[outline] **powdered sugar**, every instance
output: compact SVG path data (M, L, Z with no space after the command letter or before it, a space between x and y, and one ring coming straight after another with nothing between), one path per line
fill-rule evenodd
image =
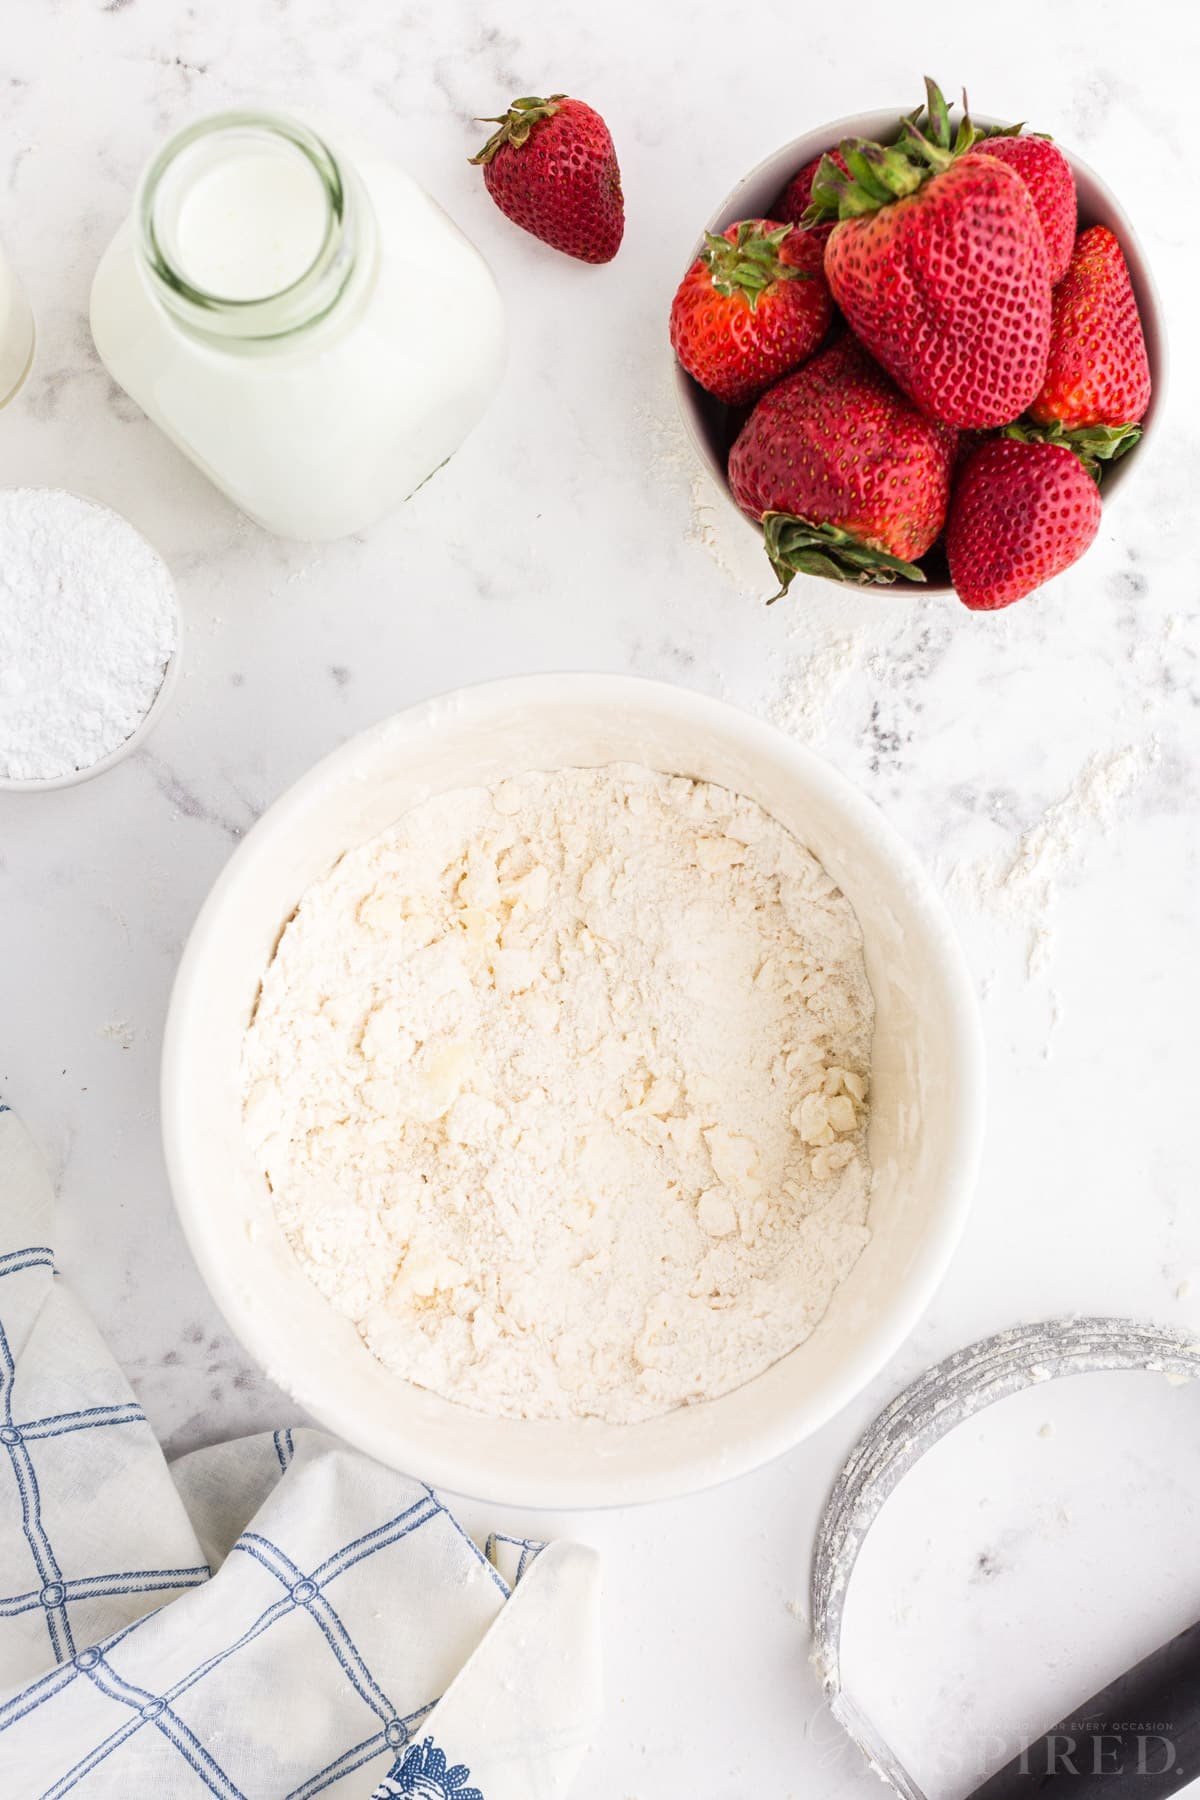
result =
M57 490L19 489L0 492L0 776L12 780L50 780L89 768L120 747L139 726L156 697L177 641L177 608L171 576L160 558L122 517L94 502Z
M873 1008L853 910L812 856L754 803L707 784L623 767L521 777L498 788L441 795L345 858L304 897L267 973L245 1051L246 1126L274 1192L277 1214L308 1274L390 1369L482 1411L522 1417L641 1419L736 1388L807 1337L864 1245L870 1175L864 1146Z

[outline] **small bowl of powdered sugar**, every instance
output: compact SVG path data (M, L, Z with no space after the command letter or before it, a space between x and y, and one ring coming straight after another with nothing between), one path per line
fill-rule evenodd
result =
M176 672L180 622L175 588L167 565L126 519L99 503L58 489L23 488L0 491L0 790L38 791L70 786L106 771L141 742L163 712Z

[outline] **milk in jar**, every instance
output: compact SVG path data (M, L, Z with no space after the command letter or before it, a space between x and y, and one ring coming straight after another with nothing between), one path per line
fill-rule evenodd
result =
M493 277L480 255L430 196L399 167L371 155L350 160L301 122L279 114L235 112L204 119L172 138L144 175L133 210L102 258L92 289L90 322L98 351L109 372L164 432L250 517L279 535L322 542L357 532L397 506L450 457L482 414L498 384L504 361L504 312Z

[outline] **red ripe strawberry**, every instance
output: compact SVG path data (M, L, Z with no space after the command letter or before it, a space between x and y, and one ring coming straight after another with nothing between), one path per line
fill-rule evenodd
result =
M706 234L706 246L678 287L670 313L670 340L681 364L700 385L730 406L751 401L781 375L807 359L824 337L832 316L832 303L823 273L821 246L808 234L790 225L749 219L729 227L723 235Z
M1013 603L1074 563L1095 539L1102 515L1098 486L1071 450L1060 444L1020 441L1003 437L988 440L972 457L957 481L950 510L946 539L952 581L964 605L974 610L994 610Z
M956 432L920 414L849 335L769 390L758 402L733 446L727 471L735 501L753 519L763 523L768 555L784 592L796 572L843 580L890 582L898 575L922 582L924 574L913 562L929 550L942 528L948 502Z
M772 210L773 217L800 225L812 202L812 188L823 159L817 157L800 169L784 189ZM817 241L823 244L832 231L836 220L828 219L806 227ZM847 167L839 149L834 148L826 153L837 167L848 174Z
M972 152L976 130L965 118L952 142L947 106L936 84L928 82L928 120L904 119L897 143L889 147L849 138L840 145L851 175L845 176L826 158L817 176L809 219L837 214L840 220L825 246L825 271L834 297L854 332L920 408L934 418L965 428L990 428L1010 423L1023 412L1042 386L1049 344L1050 290L1046 241L1030 192L1019 176L993 157Z
M1066 158L1054 143L1043 137L1000 134L986 139L975 148L975 153L989 156L1004 163L1020 176L1028 188L1045 235L1051 286L1057 284L1066 273L1075 241L1077 206L1073 172Z
M503 214L552 247L587 262L604 263L616 256L624 231L624 208L619 168L611 136L601 116L582 101L561 94L515 100L507 113L488 121L500 126L472 162L483 165L486 187Z
M1059 425L1067 432L1090 427L1123 427L1141 421L1151 399L1151 377L1144 335L1125 259L1117 239L1107 227L1097 226L1082 233L1076 241L1068 272L1054 293L1049 358L1044 383L1029 410L1032 420L1043 425Z

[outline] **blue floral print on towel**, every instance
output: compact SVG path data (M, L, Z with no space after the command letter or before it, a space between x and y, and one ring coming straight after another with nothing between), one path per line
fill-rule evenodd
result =
M484 1800L484 1796L478 1788L466 1785L471 1777L469 1768L461 1764L448 1767L445 1753L435 1745L432 1738L425 1738L422 1743L409 1746L388 1777L375 1791L372 1800L389 1800L393 1796L407 1796L414 1800Z

